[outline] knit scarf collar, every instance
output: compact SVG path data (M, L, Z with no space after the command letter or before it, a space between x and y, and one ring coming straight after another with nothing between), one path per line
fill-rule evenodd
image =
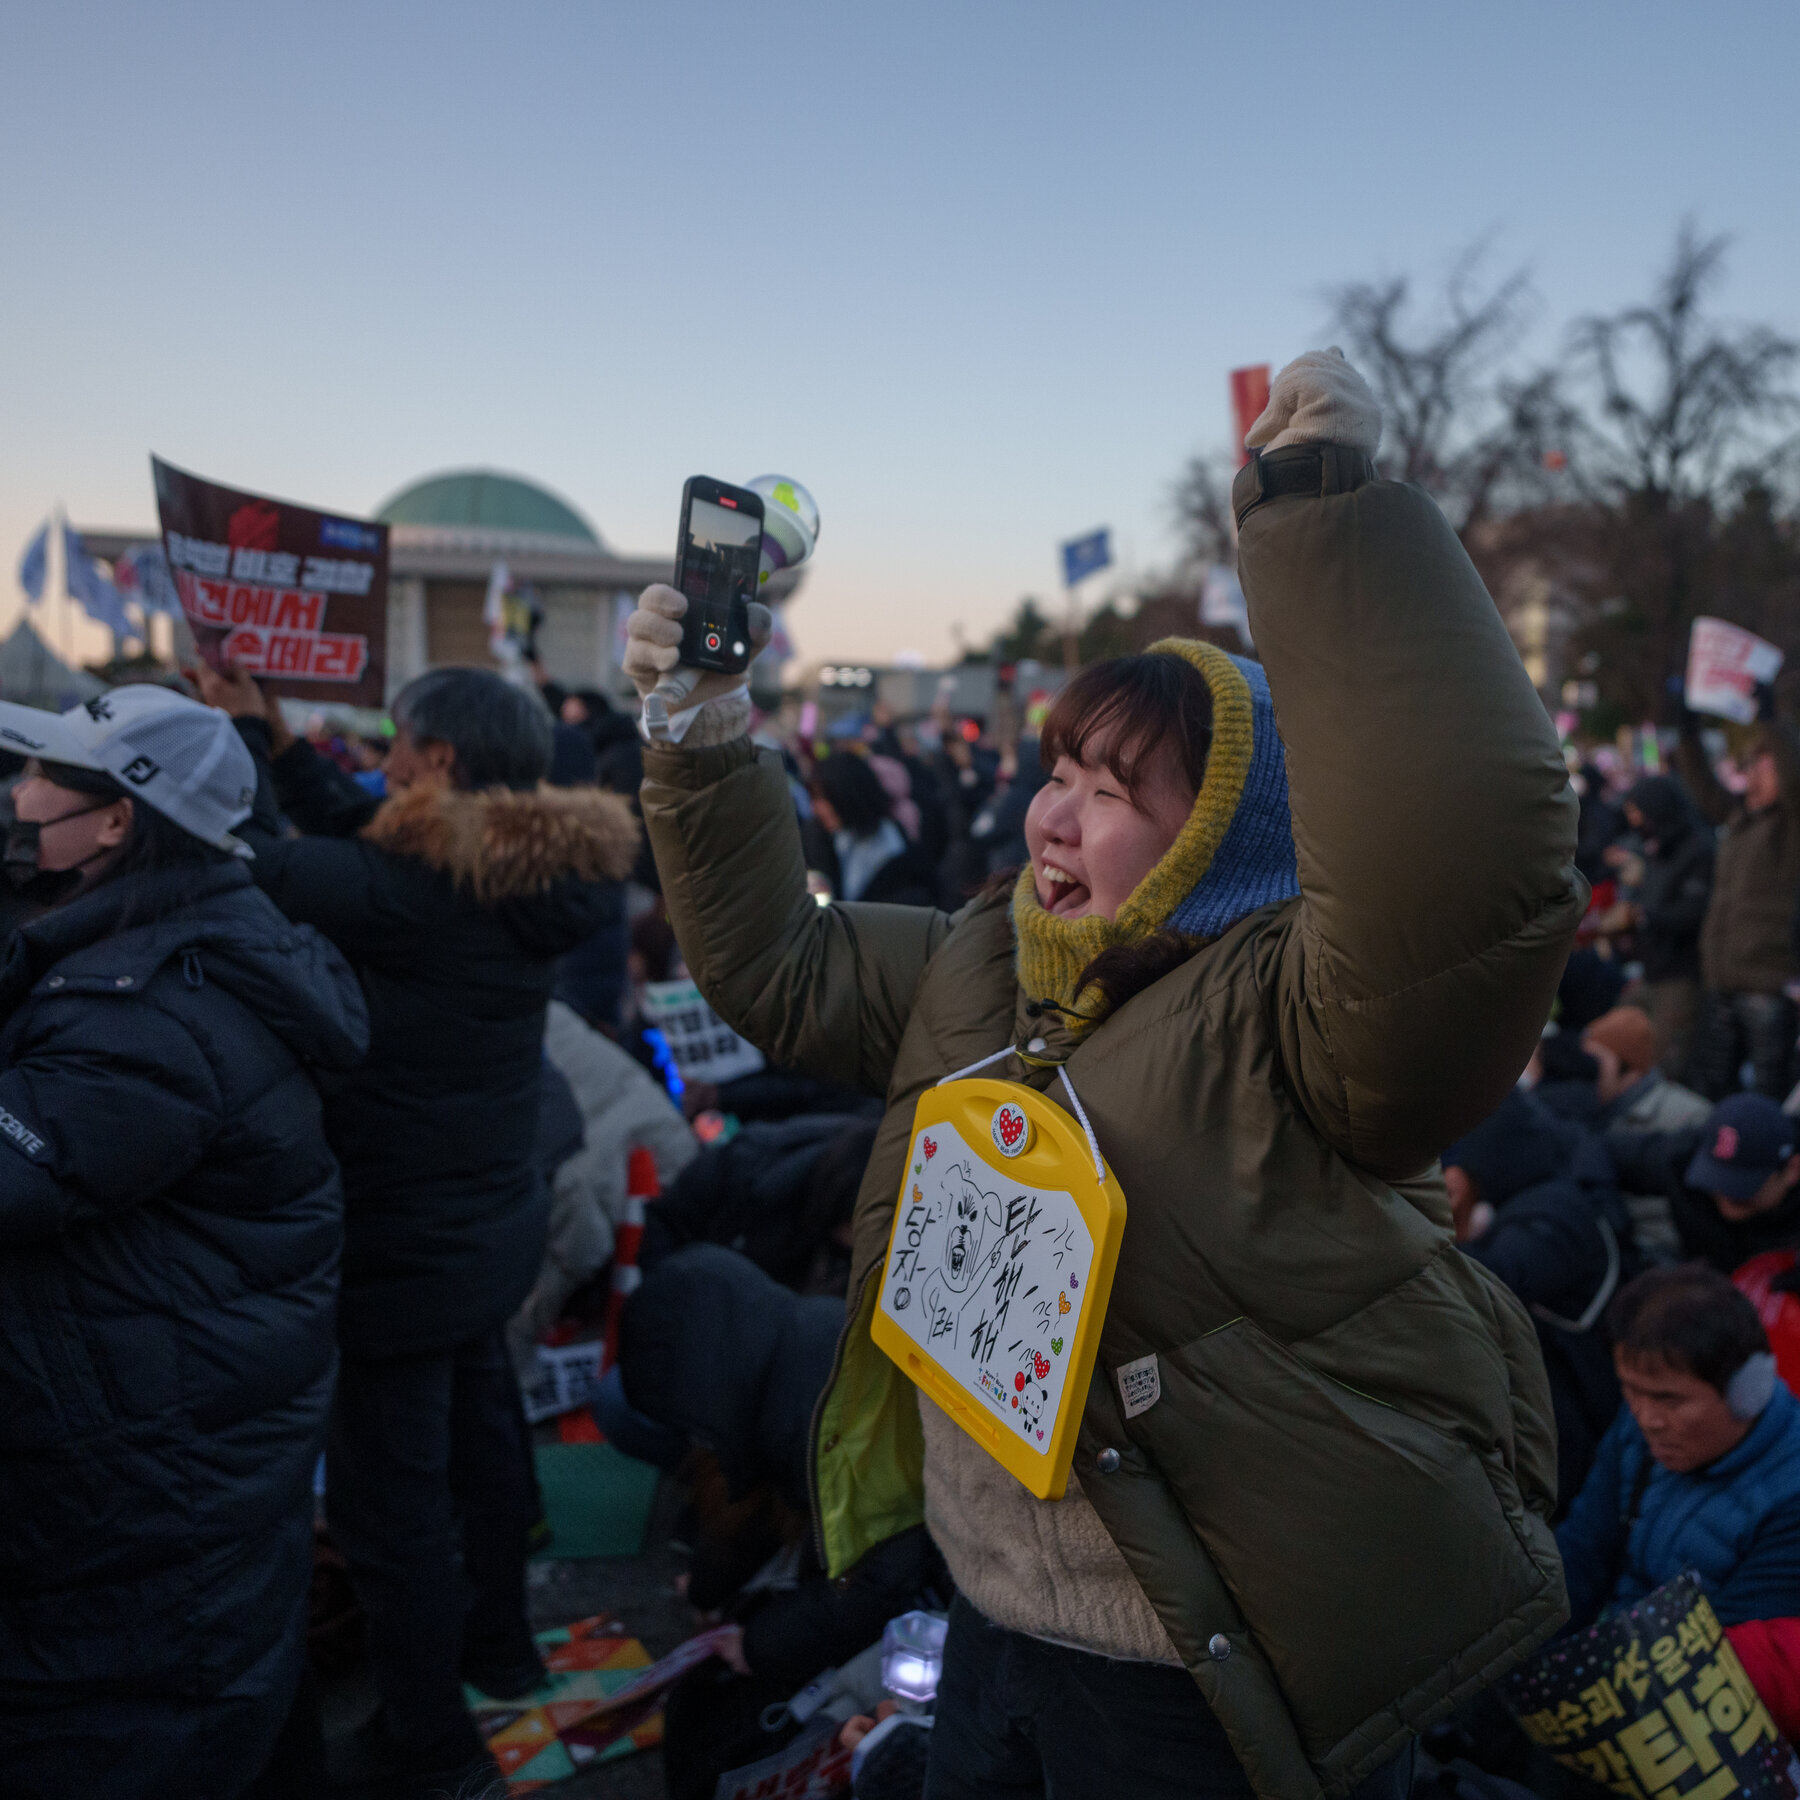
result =
M1022 871L1012 899L1019 983L1029 997L1056 1007L1076 1040L1091 1032L1109 1009L1097 986L1077 992L1079 975L1103 949L1137 944L1166 928L1200 939L1217 937L1238 919L1274 901L1299 894L1284 758L1267 683L1261 666L1194 639L1167 638L1151 646L1152 653L1182 655L1202 674L1212 695L1213 733L1202 783L1191 813L1169 850L1121 906L1115 920L1096 915L1066 920L1049 914L1038 901L1030 865Z

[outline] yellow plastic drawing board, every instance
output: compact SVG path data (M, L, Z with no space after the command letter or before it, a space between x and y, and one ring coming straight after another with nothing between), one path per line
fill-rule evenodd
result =
M1003 1080L972 1078L934 1088L921 1097L871 1332L876 1344L963 1429L1039 1498L1058 1499L1064 1494L1124 1228L1126 1202L1109 1168L1100 1177L1088 1139L1075 1119L1036 1091Z

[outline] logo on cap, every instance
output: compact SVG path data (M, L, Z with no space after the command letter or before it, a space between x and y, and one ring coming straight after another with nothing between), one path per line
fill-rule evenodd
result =
M123 778L136 786L142 787L160 772L160 766L146 754L138 754L121 772Z
M1719 1128L1715 1142L1713 1154L1716 1160L1727 1162L1734 1160L1739 1146L1739 1134L1734 1126L1724 1125Z
M98 722L108 722L114 717L113 708L107 696L97 696L86 701L84 705L90 716Z

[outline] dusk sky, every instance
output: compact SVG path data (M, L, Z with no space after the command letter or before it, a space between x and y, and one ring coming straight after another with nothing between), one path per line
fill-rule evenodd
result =
M16 613L19 550L54 501L78 523L152 526L149 452L234 485L358 514L425 473L475 464L525 474L574 502L617 549L672 553L683 478L789 473L813 488L824 530L790 629L804 656L949 655L955 626L983 641L1027 592L1056 596L1058 540L1109 524L1128 578L1171 559L1170 488L1189 454L1225 446L1229 367L1288 358L1319 340L1327 285L1402 271L1434 284L1460 249L1485 236L1495 272L1529 264L1544 306L1528 351L1549 355L1569 318L1643 295L1685 215L1734 239L1720 308L1800 334L1796 183L1800 8L1780 4L1232 5L720 5L108 6L65 0L0 15L0 322L0 626Z

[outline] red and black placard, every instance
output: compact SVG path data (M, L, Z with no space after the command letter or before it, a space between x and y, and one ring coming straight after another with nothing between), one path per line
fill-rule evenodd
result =
M151 457L165 551L182 606L202 656L215 666L244 668L281 696L380 707L384 702L389 545L387 525L345 518L233 489L195 476Z

